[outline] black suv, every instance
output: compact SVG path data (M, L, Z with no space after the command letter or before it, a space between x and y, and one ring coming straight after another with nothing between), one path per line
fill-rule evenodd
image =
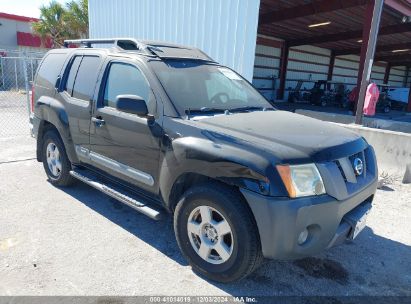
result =
M196 271L213 280L226 282L243 278L257 268L264 257L275 259L294 259L316 254L325 249L357 236L365 225L365 217L370 209L377 182L377 167L373 149L363 138L339 126L291 113L277 110L244 79L234 71L215 62L198 49L158 42L147 42L130 39L86 40L67 41L83 47L50 50L41 62L34 81L31 119L32 133L37 139L37 160L43 163L49 181L56 186L69 186L76 178L154 219L158 219L164 210L174 215L174 228L177 241L182 253ZM114 48L92 48L101 43L114 43Z

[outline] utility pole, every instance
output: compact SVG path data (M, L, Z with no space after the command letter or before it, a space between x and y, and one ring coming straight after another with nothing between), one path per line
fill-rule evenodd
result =
M366 89L370 81L375 51L383 5L384 0L372 0L367 4L366 9L365 21L363 28L363 44L361 52L360 65L359 74L361 71L361 84L359 90L359 94L357 102L355 124L362 124L364 102L365 102Z

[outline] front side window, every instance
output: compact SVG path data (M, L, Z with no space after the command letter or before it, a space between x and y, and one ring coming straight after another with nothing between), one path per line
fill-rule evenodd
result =
M115 107L115 102L118 95L136 95L142 97L148 105L150 98L150 88L148 83L141 71L136 67L130 64L114 62L110 65L108 75L106 82L103 101L103 106Z
M79 99L90 101L93 95L95 86L96 84L99 70L100 60L99 56L84 56L82 60L75 79L74 84L72 96Z

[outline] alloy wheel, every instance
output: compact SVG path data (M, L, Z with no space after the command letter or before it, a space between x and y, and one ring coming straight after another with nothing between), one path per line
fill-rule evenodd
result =
M220 212L209 206L198 206L190 214L187 225L187 231L191 245L196 253L204 260L213 264L221 264L227 261L232 255L234 242L232 230L228 222Z

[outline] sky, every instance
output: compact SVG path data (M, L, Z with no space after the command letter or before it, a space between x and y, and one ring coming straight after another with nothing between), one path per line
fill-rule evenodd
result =
M0 12L18 15L39 18L40 16L39 6L46 5L51 1L49 0L0 0ZM63 4L69 1L60 0L56 0Z

